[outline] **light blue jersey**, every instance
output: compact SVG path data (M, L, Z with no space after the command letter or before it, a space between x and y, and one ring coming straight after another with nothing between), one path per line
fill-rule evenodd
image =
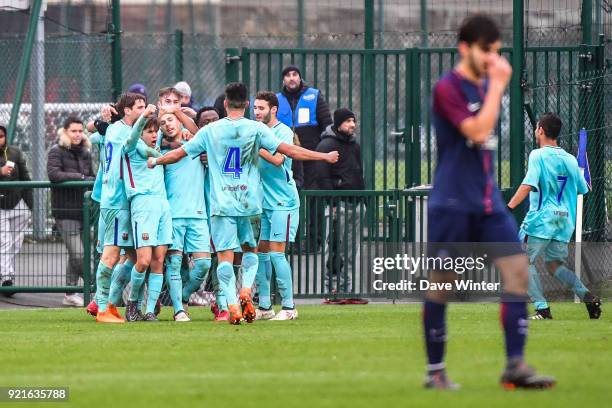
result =
M262 123L244 118L236 120L225 118L208 125L198 131L195 137L185 144L183 148L189 157L196 158L201 152L207 152L208 158L208 168L210 180L210 216L218 216L241 217L262 214L262 193L260 175L258 169L259 149L264 148L273 154L281 142L267 126Z
M205 169L199 158L185 157L176 163L165 165L165 179L167 196L170 206L173 219L178 218L198 218L207 219L207 214L204 194L205 180ZM163 149L162 154L170 150L168 149Z
M148 147L140 137L147 119L142 114L133 127L129 138L123 147L123 179L127 196L130 201L137 195L145 195L159 197L165 199L166 195L164 180L164 170L162 166L157 166L151 169L147 167L147 161L149 157L158 157L162 155L155 150Z
M99 149L99 165L91 196L92 199L97 202L100 202L102 193L102 183L104 164L105 160L104 155L105 136L101 135L97 132L95 132L88 138L93 145L97 145Z
M123 146L128 139L132 128L122 120L112 123L107 129L104 152L104 161L103 168L101 208L110 209L129 209L129 205L122 177L122 158Z
M259 168L263 185L263 208L269 210L291 210L299 208L299 197L294 179L292 173L292 158L286 157L280 166L276 166L263 159L259 160ZM289 127L279 121L276 125L271 128L280 141L287 144L293 144L293 132Z
M527 173L522 183L533 187L530 197L530 208L520 228L528 235L544 239L551 239L564 242L569 242L575 229L577 194L587 194L588 187L575 158L560 147L546 146L530 152Z

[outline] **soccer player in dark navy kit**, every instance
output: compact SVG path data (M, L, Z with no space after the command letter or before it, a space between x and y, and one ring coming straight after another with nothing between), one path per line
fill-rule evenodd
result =
M505 337L507 364L500 381L505 388L548 388L554 385L554 379L538 375L522 361L527 332L527 311L528 261L519 243L516 223L504 203L494 180L494 156L497 140L494 134L503 95L512 73L509 62L498 54L501 46L499 29L491 19L482 15L474 15L464 20L458 35L458 48L460 60L453 70L440 79L433 89L433 110L432 115L437 141L438 158L428 210L428 237L438 257L458 246L440 243L503 243L502 245L484 244L502 276L503 284L501 319ZM458 385L451 382L446 374L444 359L446 339L446 305L449 291L431 289L425 296L423 312L424 332L428 361L425 387L440 389L457 389ZM429 279L430 283L454 282L457 276L453 271L433 271Z

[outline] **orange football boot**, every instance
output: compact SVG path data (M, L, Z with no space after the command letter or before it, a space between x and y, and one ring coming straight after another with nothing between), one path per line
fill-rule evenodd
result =
M228 304L230 317L229 318L229 323L235 325L239 325L241 321L242 317L242 316L239 305L229 305Z
M242 288L240 291L240 305L242 310L242 314L247 323L253 323L256 317L256 313L255 308L252 302L251 295L251 288Z

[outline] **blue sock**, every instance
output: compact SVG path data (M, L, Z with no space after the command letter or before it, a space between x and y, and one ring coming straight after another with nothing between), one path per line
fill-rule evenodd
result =
M180 269L180 274L182 281L183 285L187 283L189 279L190 267L189 259L183 254L181 258ZM185 262L182 261L185 260Z
M505 293L502 294L501 313L501 320L504 331L505 338L506 354L508 361L513 360L520 360L523 358L524 348L526 341L528 328L527 311L527 306L525 297Z
M146 285L142 284L138 293L137 306L139 310L142 310L142 306L145 296L145 286Z
M258 268L258 258L256 254L252 252L244 252L242 258L242 288L251 288L255 280Z
M97 270L96 274L97 294L99 290L99 294L97 299L98 309L100 312L104 312L106 310L109 297L110 285L111 283L112 269L103 264L100 260Z
M147 289L148 287L148 294L146 308L146 313L154 313L156 303L159 298L163 283L163 274L159 273L155 273L151 272L149 275Z
M257 254L259 262L256 279L259 297L259 308L266 309L271 309L270 284L272 270L272 266L269 253L259 253Z
M542 291L541 283L539 275L537 270L535 266L530 264L528 269L529 277L528 290L528 294L534 304L536 310L540 310L548 308L548 305Z
M218 262L216 262L215 268L211 270L211 278L213 289L215 293L215 302L221 311L226 311L228 310L226 297L222 290L221 290L217 274Z
M194 266L189 274L189 279L186 285L184 285L182 292L182 298L184 303L187 303L191 294L192 294L199 289L206 277L211 265L211 258L199 258L194 260Z
M424 332L428 361L427 370L430 372L444 369L444 359L446 339L446 304L437 303L426 299L423 306L423 322Z
M111 282L109 300L113 305L117 305L121 301L123 292L130 280L131 269L133 268L134 264L130 259L126 259L124 263L116 265L113 271Z
M570 288L572 289L575 294L582 300L584 300L585 294L589 292L580 279L576 275L576 274L563 265L562 265L557 268L554 274L555 278L562 282Z
M181 270L182 254L174 254L167 257L166 263L165 274L170 296L175 314L183 309L181 301L181 293L183 288L183 284L181 276Z
M133 266L131 273L131 288L129 296L129 301L135 302L139 299L139 295L140 291L143 286L145 279L146 271L140 272L137 271L136 266Z
M220 262L217 268L217 275L220 287L220 289L224 294L227 300L227 304L232 305L237 305L238 303L236 291L236 280L233 269L232 265L228 262Z
M276 252L271 252L270 255L271 263L273 264L276 275L276 279L282 301L282 309L294 309L295 307L293 300L293 291L292 272L291 267L284 253Z

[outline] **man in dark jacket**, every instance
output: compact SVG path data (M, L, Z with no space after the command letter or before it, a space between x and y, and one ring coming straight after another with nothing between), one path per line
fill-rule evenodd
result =
M58 133L58 142L49 150L47 165L48 179L53 182L95 180L90 150L92 145L83 133L83 122L77 118L69 117ZM69 253L69 258L67 266L66 286L76 286L79 278L82 274L83 250L81 234L82 230L82 217L83 195L86 189L80 188L52 188L52 213L56 220L56 224ZM84 299L75 293L66 293L63 303L64 305L82 307Z
M328 292L351 292L353 288L352 283L352 276L360 277L361 220L365 212L363 208L362 200L349 197L340 197L331 201L325 211L326 222L328 226L327 249L328 258L326 262L327 271L326 286ZM316 148L317 152L328 152L337 150L339 154L339 161L332 166L316 163L314 172L317 176L317 185L320 190L363 190L365 185L363 175L360 146L355 135L356 122L354 113L344 108L334 111L334 124L328 126L321 136L321 140Z
M298 137L300 146L314 151L320 140L321 134L332 121L329 107L320 90L308 86L304 81L298 67L294 65L287 65L282 72L283 87L277 95L279 102L279 107L277 116L280 121L291 128ZM308 190L317 188L314 163L294 160L292 168L297 187ZM306 249L313 250L321 243L321 229L316 227L317 220L321 218L314 205L309 205L308 245ZM315 229L318 236L314 236Z
M0 284L5 287L12 286L15 274L15 256L19 252L23 242L26 227L30 219L31 211L33 207L32 193L31 189L0 189ZM25 158L21 151L15 146L8 146L7 131L4 126L0 126L0 181L27 181L31 180L30 174L26 166Z

